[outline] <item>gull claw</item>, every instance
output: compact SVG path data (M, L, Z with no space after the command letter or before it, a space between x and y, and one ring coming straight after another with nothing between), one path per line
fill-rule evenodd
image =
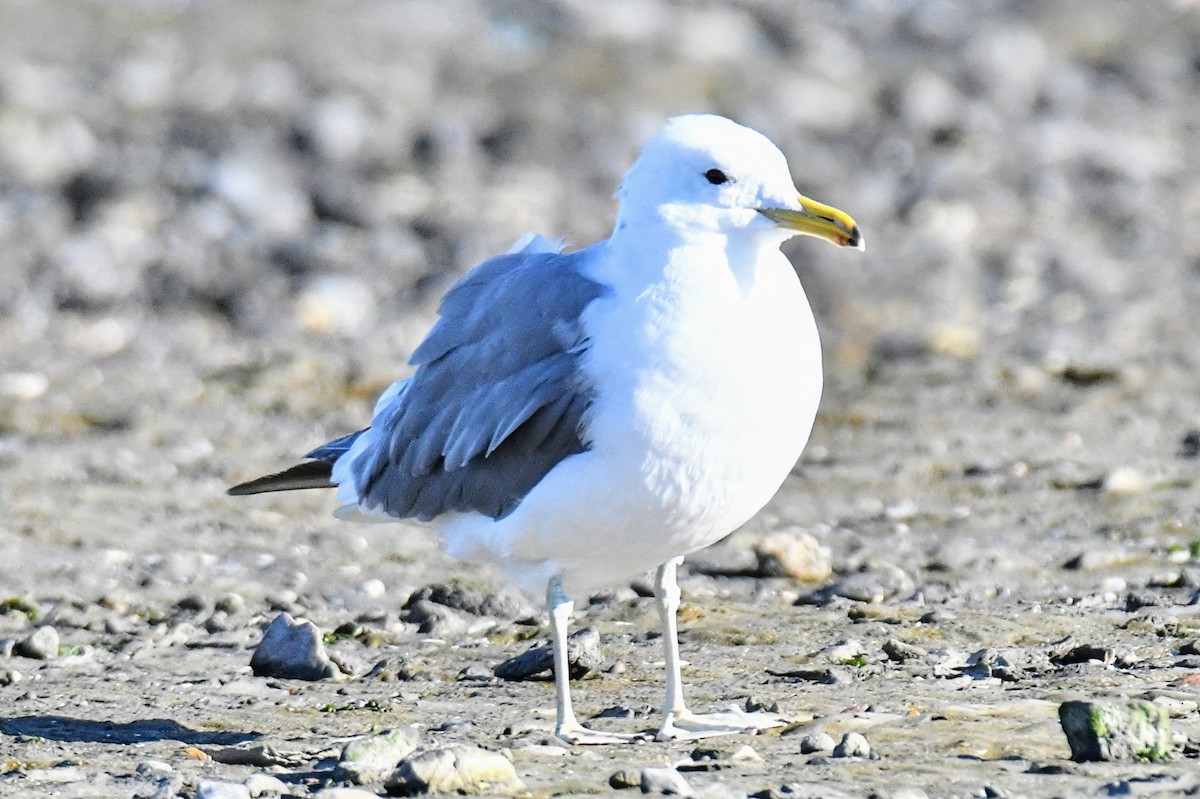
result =
M744 711L732 705L727 711L705 714L698 714L685 710L668 714L656 736L658 741L693 740L729 734L755 734L764 730L785 726L789 723L788 719L776 714Z
M626 744L638 743L654 739L652 735L645 733L624 734L593 730L577 723L561 725L555 732L556 737L572 745L588 746L593 745Z

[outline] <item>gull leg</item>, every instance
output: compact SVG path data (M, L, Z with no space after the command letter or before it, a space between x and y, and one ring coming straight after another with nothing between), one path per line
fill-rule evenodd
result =
M748 713L732 705L728 711L708 714L695 714L686 708L683 693L676 618L680 602L680 590L677 583L676 571L683 558L678 556L661 565L655 575L655 594L662 624L666 669L666 696L663 709L664 721L657 735L658 740L697 739L720 735L742 733L753 734L757 731L785 725L788 721L780 716L767 713Z
M626 743L644 739L643 735L625 735L595 731L585 727L576 719L571 702L569 680L569 664L566 639L568 622L573 611L573 601L563 593L560 578L554 577L549 582L547 590L547 603L551 626L556 694L556 715L555 736L569 743L587 745Z

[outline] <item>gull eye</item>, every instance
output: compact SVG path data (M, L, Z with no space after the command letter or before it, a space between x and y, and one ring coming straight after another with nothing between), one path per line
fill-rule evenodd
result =
M713 185L721 185L731 180L721 169L711 168L704 173L704 177Z

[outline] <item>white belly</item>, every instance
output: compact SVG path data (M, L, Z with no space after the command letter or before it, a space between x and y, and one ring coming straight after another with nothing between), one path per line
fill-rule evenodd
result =
M597 387L597 397L587 419L592 449L563 461L543 479L510 516L483 529L465 519L444 530L458 555L482 547L530 589L538 589L551 574L559 574L569 591L579 592L633 577L672 558L708 546L742 525L769 501L796 463L811 430L821 391L820 347L810 308L792 267L776 249L744 291L726 274L702 281L690 276L684 297L667 285L656 286L638 302L597 300L584 318L593 337L585 365ZM455 537L467 533L469 547L455 547Z

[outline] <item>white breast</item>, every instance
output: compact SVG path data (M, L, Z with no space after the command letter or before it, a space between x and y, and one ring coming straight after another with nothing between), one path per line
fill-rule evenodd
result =
M664 274L642 281L616 281L613 296L591 304L583 319L592 339L585 366L598 395L587 418L591 450L564 460L543 479L508 518L485 525L461 519L444 530L456 555L491 555L524 585L535 589L549 574L560 574L568 590L581 591L631 578L668 560L714 543L745 522L770 500L795 464L811 430L821 391L821 350L809 304L789 262L773 247L768 247L738 275L710 250L675 252Z

